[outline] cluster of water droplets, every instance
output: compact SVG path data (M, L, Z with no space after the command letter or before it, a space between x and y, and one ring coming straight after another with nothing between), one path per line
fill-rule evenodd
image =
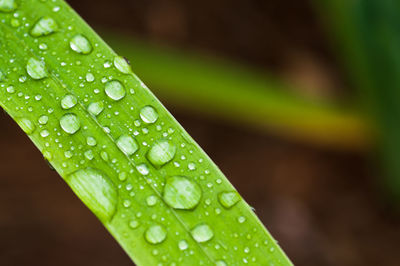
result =
M149 245L156 246L162 244L170 237L180 237L178 249L190 255L194 244L207 245L221 233L213 229L214 225L201 220L208 216L221 214L224 210L228 211L241 201L239 194L231 189L216 190L215 187L224 183L219 177L213 180L212 173L202 165L204 159L192 155L196 148L189 137L173 128L164 129L165 123L158 113L159 104L132 105L132 97L141 92L138 88L145 88L141 82L135 89L127 85L127 77L133 78L130 63L120 55L104 61L102 68L120 73L101 77L95 69L98 65L93 65L84 76L80 77L79 89L93 88L92 92L87 91L85 97L79 96L65 84L64 95L53 96L60 102L58 107L63 114L56 118L52 106L34 120L29 118L19 118L17 122L27 135L33 135L37 132L42 139L49 139L54 135L53 139L60 149L66 162L75 157L84 158L77 162L72 160L74 171L68 175L67 181L73 190L100 219L111 222L114 216L121 212L121 217L127 217L126 226L131 230L142 230L144 238ZM197 208L201 208L202 212L198 217L198 222L191 224L187 229L187 236L169 230L163 218L154 213L150 220L143 217L143 213L137 210L135 215L126 215L132 209L132 199L139 190L144 190L144 186L151 186L153 193L145 197L143 204L150 208L160 208L166 206L178 214L192 212ZM24 83L30 78L35 82L43 82L50 88L47 80L59 80L59 76L50 71L44 57L32 56L26 59L25 72L20 75L19 82ZM49 47L42 38L53 35L62 30L61 24L49 15L37 19L29 28L28 34L37 40L39 50L44 54L49 54ZM93 43L84 33L74 32L67 41L69 51L83 58L74 63L81 66L84 57L91 56L96 52L97 43ZM129 169L119 170L121 165L110 150L110 145L102 142L88 131L89 123L101 126L104 134L113 142L131 165ZM123 132L116 136L113 129L116 125L112 118L121 114L119 108L122 104L129 105L133 115L138 116L132 124L127 124L125 129L120 127L116 132ZM98 159L110 165L115 170L117 178L94 167L87 163ZM0 12L14 12L18 6L17 2L12 0L0 0ZM81 145L73 145L74 141L70 141L70 148L58 142L62 137L75 136L81 141ZM54 158L50 148L51 144L47 141L43 150L44 156L50 161ZM138 175L147 183L132 185L134 177ZM16 88L11 85L4 89L10 95L16 94ZM247 219L245 215L236 217L237 224L244 224ZM218 250L224 246L216 242L208 247ZM145 138L151 131L158 132L158 137ZM6 74L0 70L0 82L6 79ZM227 265L224 260L217 260L216 265ZM33 97L37 102L42 100L41 94ZM69 66L60 56L61 66ZM108 100L92 96L104 94ZM250 246L243 250L244 254L250 254ZM242 263L248 263L253 260L247 256ZM216 198L211 198L214 191L219 191ZM258 232L247 233L249 239ZM68 163L63 162L62 167L68 169ZM104 55L96 54L95 57L102 59ZM233 238L240 237L238 232ZM214 206L212 213L209 206ZM54 8L54 13L60 9ZM108 120L108 126L103 123Z

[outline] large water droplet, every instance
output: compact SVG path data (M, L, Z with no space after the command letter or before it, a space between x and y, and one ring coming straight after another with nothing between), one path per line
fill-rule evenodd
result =
M110 220L115 212L118 198L117 189L108 176L96 169L88 168L79 170L68 176L66 180L72 189L78 196L91 210L96 215L102 220Z
M0 0L0 11L3 12L11 12L17 9L18 5L16 0Z
M34 37L45 36L50 34L54 32L58 29L58 26L56 22L53 18L47 16L41 18L35 23L30 32L30 34Z
M131 68L129 64L126 59L120 56L116 56L114 59L114 64L117 69L121 72L125 74L127 74L131 73Z
M105 92L107 95L107 96L116 101L120 100L125 97L126 93L126 91L122 83L116 80L112 80L112 81L107 82L105 86Z
M28 60L26 67L27 72L30 77L34 79L39 80L44 78L48 76L47 71L45 65L45 63L32 57Z
M140 111L140 118L141 118L143 122L150 124L154 123L156 122L158 118L158 114L155 109L151 106L144 106Z
M73 95L69 95L71 94L64 96L62 100L61 101L61 107L64 109L70 109L76 105L77 103L77 98Z
M75 114L66 114L60 118L60 125L63 130L67 133L69 134L73 134L77 132L80 128L81 126L80 122L78 118Z
M88 109L89 113L93 115L94 116L98 116L104 109L104 103L100 101L101 102L97 102L91 103L88 107Z
M165 139L160 139L155 142L150 149L147 154L147 157L150 162L156 167L160 167L169 162L174 158L176 151L176 146L172 143L169 141Z
M167 232L163 226L158 224L154 225L153 225L148 228L145 233L145 238L149 243L153 244L157 244L161 243L165 240L167 236Z
M232 191L230 192L223 192L218 195L218 198L221 205L226 208L230 208L240 201L240 196L236 191Z
M199 224L191 230L191 234L194 239L199 243L203 243L208 241L212 239L214 235L214 234L211 228L206 224Z
M36 127L35 126L31 120L24 118L20 118L22 119L18 119L17 122L18 124L21 128L26 134L31 134L35 131Z
M70 46L72 50L78 53L83 54L89 54L92 50L92 46L89 40L84 36L80 34L76 35L70 40Z
M125 153L125 154L129 156L134 154L138 149L139 147L135 139L132 137L128 135L121 135L117 140L117 144L121 151Z
M198 205L202 196L202 192L200 186L194 181L185 177L181 176L175 176L167 179L163 194L164 201L170 206L175 209L192 209Z

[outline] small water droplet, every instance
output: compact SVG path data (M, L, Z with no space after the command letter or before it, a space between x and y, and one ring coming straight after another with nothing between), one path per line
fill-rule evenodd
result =
M114 99L112 100L118 101L125 97L126 93L125 89L121 82L120 82L116 80L112 80L112 81L107 82L105 86L105 92L109 98Z
M53 18L46 16L41 18L34 24L34 25L31 30L30 33L33 37L37 37L44 36L48 35L58 30L58 26L56 22Z
M220 203L223 207L228 208L228 209L232 207L240 201L240 196L236 191L233 191L229 192L223 192L218 195L218 199Z
M153 143L152 147L150 149L147 154L147 157L150 162L156 167L160 167L171 161L174 157L176 153L176 146L171 142L165 139L160 139Z
M73 134L77 132L80 128L81 126L80 122L78 118L75 114L66 114L60 118L60 125L63 130L67 133L69 134Z
M90 104L88 107L88 112L94 116L98 116L104 109L104 103L100 101L99 102L95 102Z
M156 205L158 200L156 196L152 195L148 197L147 197L146 201L148 206L152 206Z
M50 134L48 130L45 129L40 132L41 137L45 138L49 136Z
M46 125L47 124L49 119L48 116L44 115L42 116L40 116L38 120L39 124L44 125Z
M217 262L216 260L216 266L227 266L226 262L222 260L218 260Z
M247 219L243 216L239 216L237 220L238 220L239 223L244 223L246 220Z
M147 175L149 174L149 170L148 166L144 163L137 165L136 168L139 173L143 175Z
M136 220L131 220L129 223L129 227L133 229L135 229L139 227L140 223Z
M47 71L45 65L45 63L32 57L28 60L26 67L27 72L30 77L36 80L39 80L44 78L48 76Z
M125 74L127 74L131 73L131 68L129 64L126 59L120 56L116 56L114 59L114 64L117 69L121 72Z
M180 240L178 244L179 249L182 250L186 250L188 247L189 246L186 240Z
M70 46L72 50L78 53L83 54L89 54L92 50L92 46L89 40L84 36L80 34L76 35L70 40Z
M77 171L67 177L66 180L72 189L78 196L91 210L101 220L110 220L115 212L118 198L116 187L109 178L109 177L97 169L89 168L85 168Z
M165 185L163 194L163 198L166 203L170 206L175 209L192 209L198 205L202 196L202 192L200 186L194 181L188 178L181 176L173 176L175 177L168 178Z
M11 94L15 93L15 89L14 86L11 85L7 87L6 90L7 92Z
M95 138L93 137L89 137L91 136L87 137L86 141L87 145L92 146L96 146L97 144L97 142Z
M86 81L89 82L93 82L95 79L94 75L91 73L87 73L86 76Z
M0 11L3 12L11 12L17 9L18 5L16 0L1 0L0 3Z
M22 119L18 119L17 122L18 124L25 133L29 135L30 134L31 134L35 131L36 127L35 126L31 120L24 118L20 118Z
M139 147L136 141L133 137L130 136L125 134L125 135L120 136L117 140L117 145L120 149L123 152L127 155L129 156L134 154L138 149Z
M87 150L84 154L84 155L88 160L92 160L94 157L93 151L91 150Z
M196 169L196 164L192 162L193 163L189 163L188 165L188 169L192 171Z
M61 101L61 107L66 110L69 109L70 109L76 105L77 103L77 98L73 95L69 95L71 94L64 96L62 100Z
M151 244L157 244L161 243L165 240L167 236L167 232L163 226L158 224L157 224L150 226L145 232L145 239Z
M155 109L151 106L144 106L140 111L140 117L144 123L151 124L156 122L158 118L158 114Z
M212 239L214 235L214 234L211 228L206 224L199 224L191 230L191 234L194 239L199 243L203 243L208 241Z

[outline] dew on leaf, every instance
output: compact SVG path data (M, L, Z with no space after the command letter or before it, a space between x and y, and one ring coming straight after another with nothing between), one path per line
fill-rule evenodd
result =
M41 18L34 24L34 25L31 30L30 33L33 37L37 37L44 36L48 35L58 30L58 26L56 22L53 18L46 16Z
M0 11L3 12L11 12L17 9L18 5L16 0L0 0Z
M153 143L153 144L147 154L147 159L156 167L160 167L169 162L173 159L176 153L176 147L173 143L168 140L164 139L160 139Z
M147 196L146 202L148 206L152 206L156 205L158 200L156 196L152 195L148 197Z
M147 175L149 174L149 170L148 166L144 163L137 165L136 168L139 173L143 175Z
M128 135L124 134L117 139L117 145L122 152L129 156L134 154L138 149L139 147L135 139L132 137Z
M191 234L195 241L199 243L203 243L208 241L212 239L214 235L213 231L212 230L209 225L203 223L198 225L191 230Z
M80 128L81 126L80 122L78 118L75 114L66 114L60 118L60 125L63 130L67 133L69 134L73 134L77 132Z
M161 243L165 240L167 236L167 232L163 226L158 224L157 224L150 226L145 232L145 240L151 244L157 244Z
M48 116L44 115L40 116L38 120L39 124L44 125L46 125L47 124L49 119Z
M96 146L97 142L95 138L93 137L89 137L91 136L87 137L86 141L87 145L92 146Z
M129 74L131 72L131 68L129 64L126 59L120 56L116 56L114 59L114 64L117 69L121 72L125 74Z
M91 168L85 168L77 171L67 177L66 180L71 188L78 196L91 210L97 216L102 220L110 220L115 212L118 198L116 187L108 177L99 170Z
M126 93L125 89L121 82L120 82L116 80L112 80L112 81L107 82L105 86L105 92L109 98L114 99L112 100L118 101L125 97Z
M129 223L129 227L133 229L137 229L135 228L139 227L140 223L136 220L131 220Z
M84 154L84 155L88 160L92 160L94 157L93 151L91 150L87 150Z
M140 117L144 123L151 124L156 122L158 118L158 114L156 110L151 106L144 106L140 111Z
M91 73L87 73L86 76L86 81L89 82L93 82L95 79L94 75Z
M171 207L175 209L192 209L198 205L202 196L202 192L200 186L194 181L188 178L181 176L175 176L167 179L164 189L163 194L163 198L166 203Z
M95 102L90 104L88 107L88 112L94 116L98 116L104 109L104 103L100 101L99 102Z
M92 50L92 46L89 40L84 36L80 34L76 35L70 40L70 48L74 51L81 54L89 54Z
M31 57L28 61L26 67L27 72L30 77L36 80L39 80L44 78L48 76L46 68L44 62L36 59L36 58Z
M180 240L178 244L179 249L182 250L186 250L188 247L189 246L186 240Z
M18 124L25 133L29 135L30 134L31 134L35 131L36 127L35 126L31 120L24 118L20 118L22 119L18 119L17 122Z
M64 96L62 100L61 101L61 107L66 110L69 109L70 109L76 105L77 103L77 98L73 95L69 94L65 96Z
M229 192L223 192L218 195L218 199L220 203L223 207L228 208L228 209L232 207L240 201L240 196L236 191L233 191Z
M218 260L217 262L216 260L216 266L227 266L226 262L222 260Z

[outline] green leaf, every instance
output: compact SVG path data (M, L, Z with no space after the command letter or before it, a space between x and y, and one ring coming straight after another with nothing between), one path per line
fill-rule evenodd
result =
M216 166L137 77L130 71L130 67L103 42L65 2L58 0L50 1L18 0L18 8L13 12L0 13L1 20L0 29L0 65L3 73L0 85L0 104L18 123L75 193L98 218L138 265L291 265L291 263L244 200L240 199L227 209L226 204L232 204L232 196L225 197L221 205L218 199L218 194L237 192ZM44 17L57 26L57 31L45 35L31 33L32 25ZM0 10L4 10L4 2L9 6L10 1L0 1Z

